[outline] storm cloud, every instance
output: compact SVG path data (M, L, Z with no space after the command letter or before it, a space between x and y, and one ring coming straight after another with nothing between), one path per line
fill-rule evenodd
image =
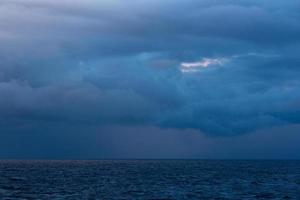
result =
M298 1L226 1L191 0L183 1L126 1L66 0L58 1L42 0L1 0L0 8L0 132L5 133L42 132L50 126L56 126L51 131L58 132L71 125L79 125L87 128L93 126L146 126L175 129L194 129L209 136L230 136L248 133L277 126L298 124L300 120L300 89L299 85L300 67L300 17Z

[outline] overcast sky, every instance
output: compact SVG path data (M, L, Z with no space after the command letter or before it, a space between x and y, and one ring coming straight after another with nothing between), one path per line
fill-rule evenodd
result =
M298 0L283 1L279 0L183 0L134 0L130 1L112 0L0 0L0 158L90 159L113 158L276 158L284 159L300 158L300 4Z

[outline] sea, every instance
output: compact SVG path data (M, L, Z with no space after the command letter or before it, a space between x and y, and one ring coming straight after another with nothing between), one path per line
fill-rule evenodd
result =
M3 160L0 163L0 200L28 199L49 200L54 200L69 199L67 200L101 199L132 200L136 199L167 200L175 199L182 200L188 199L219 200L264 199L287 199L300 200L300 161L282 160L164 160L84 160L76 161L72 160L64 161L55 161L37 160L33 161Z

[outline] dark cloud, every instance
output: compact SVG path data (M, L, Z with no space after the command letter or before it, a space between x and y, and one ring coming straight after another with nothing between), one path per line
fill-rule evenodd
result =
M23 126L32 126L32 132L41 132L42 128L35 129L35 124L40 123L46 127L55 122L63 125L57 127L57 131L70 124L80 124L87 128L96 125L144 125L178 129L197 129L207 134L220 136L242 134L270 127L300 123L299 108L300 93L299 88L300 62L299 58L300 48L300 16L296 6L300 4L296 1L285 2L279 1L180 1L132 1L127 3L119 1L73 1L65 0L57 2L32 0L10 1L3 0L0 4L0 108L1 132L23 132ZM182 62L202 62L203 58L227 60L219 66L213 65L191 72L183 73L180 68Z

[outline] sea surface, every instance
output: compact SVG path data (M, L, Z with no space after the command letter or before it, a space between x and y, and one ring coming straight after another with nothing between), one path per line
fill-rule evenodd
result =
M177 199L181 200L184 199L234 199L238 200L243 199L300 199L300 161L258 161L208 160L103 160L99 161L0 161L0 200L13 199L48 199L52 200L65 199L75 200L90 199Z

